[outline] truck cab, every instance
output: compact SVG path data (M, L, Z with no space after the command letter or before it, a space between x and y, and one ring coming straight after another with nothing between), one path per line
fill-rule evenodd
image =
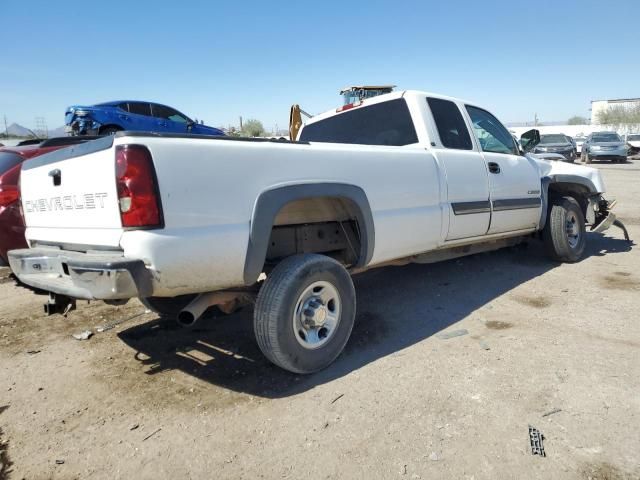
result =
M525 155L510 133L495 116L488 111L471 103L444 96L412 91L401 91L356 101L312 118L302 127L298 137L299 141L373 145L402 149L423 150L425 163L433 163L446 181L440 184L447 205L441 227L446 233L444 240L448 241L535 228L541 221L542 197L539 162Z

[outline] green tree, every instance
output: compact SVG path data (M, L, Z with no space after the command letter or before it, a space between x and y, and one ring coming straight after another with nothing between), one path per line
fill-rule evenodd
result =
M568 125L584 125L588 123L588 121L585 117L579 116L575 115L577 116L573 116L567 121Z
M640 125L640 102L636 102L635 104L629 106L621 105L614 105L597 113L597 119L600 124L617 126L630 125Z
M259 120L255 119L249 119L245 122L244 122L242 131L243 135L250 137L256 137L263 136L266 132L262 124Z

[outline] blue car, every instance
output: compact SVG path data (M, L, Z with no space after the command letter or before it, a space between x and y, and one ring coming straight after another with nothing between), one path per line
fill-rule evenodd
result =
M112 135L121 130L167 133L174 133L210 135L225 135L221 130L198 123L171 107L155 103L139 101L114 101L88 106L70 106L65 113L66 132L72 135Z

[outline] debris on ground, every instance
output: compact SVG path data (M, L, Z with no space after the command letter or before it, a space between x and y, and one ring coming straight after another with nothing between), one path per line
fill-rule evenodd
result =
M563 410L559 408L555 408L551 410L550 411L543 414L542 417L546 417L562 411Z
M331 401L331 404L333 404L338 401L338 400L344 396L344 393L343 393L341 394L340 394Z
M479 345L481 349L486 350L490 350L490 347L486 341L482 340L480 340Z
M150 312L147 308L145 311L133 315L123 319L117 320L108 324L96 327L96 330L99 334L112 329L117 326L129 321L146 314Z
M456 337L461 336L467 335L469 333L467 329L461 329L457 330L453 330L451 331L438 333L436 336L441 339L448 339Z
M30 355L34 355L39 353L42 351L40 350L32 350L25 352Z
M65 463L65 460L61 459L57 459L56 461L55 459L55 463L58 465L61 465Z
M144 438L143 439L142 441L145 441L150 438L157 433L163 429L161 428L159 428Z
M88 340L92 335L93 337L93 332L89 330L85 330L85 331L73 334L72 336L77 340Z
M530 425L528 427L530 443L532 451L532 455L539 455L543 457L546 457L543 444L544 436L538 429Z
M135 424L131 426L129 430L132 431L137 429L138 427L139 429L139 424Z
M439 454L438 456L437 452L433 451L429 456L429 460L432 461L439 461L440 459Z

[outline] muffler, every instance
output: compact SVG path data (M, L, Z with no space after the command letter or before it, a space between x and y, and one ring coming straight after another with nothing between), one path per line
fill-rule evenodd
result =
M178 313L176 320L181 326L190 327L194 325L209 307L216 305L223 305L235 302L240 294L237 292L226 292L210 292L200 294Z

